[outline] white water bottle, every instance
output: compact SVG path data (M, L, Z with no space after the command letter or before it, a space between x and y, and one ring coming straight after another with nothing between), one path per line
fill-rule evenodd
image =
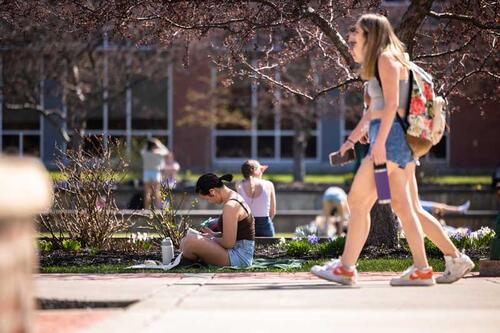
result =
M170 263L174 256L174 250L172 241L170 237L166 237L161 243L162 257L162 263L163 265L167 265Z

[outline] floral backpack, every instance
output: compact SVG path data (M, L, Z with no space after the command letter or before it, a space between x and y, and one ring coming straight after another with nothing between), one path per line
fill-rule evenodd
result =
M432 76L416 64L412 63L412 67L409 71L409 98L406 115L403 119L397 114L397 118L406 133L407 141L416 159L428 153L432 146L440 142L445 130L446 124L446 115L444 109L445 101L442 97L435 94ZM378 62L376 65L375 75L381 87L382 86L378 70Z

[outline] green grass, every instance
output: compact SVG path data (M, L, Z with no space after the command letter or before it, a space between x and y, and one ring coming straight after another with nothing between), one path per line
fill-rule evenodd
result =
M442 176L434 176L424 177L423 182L442 185L490 185L492 180L491 176L487 175L467 176L469 175L444 175ZM346 173L344 174L306 174L305 179L306 183L337 184L341 185L348 181L352 181L353 173ZM277 183L290 183L294 180L292 174L270 173L265 173L264 178ZM140 179L140 173L136 172L126 172L115 177L117 180L121 179L125 182L135 179ZM189 172L182 173L180 177L185 181L191 182L193 183L197 181L199 174L193 174ZM60 171L51 171L50 174L54 181L58 181L65 180ZM238 181L242 180L242 176L237 172L234 176L235 181Z
M123 273L208 273L235 272L308 272L313 265L322 264L327 260L314 260L306 261L301 268L297 268L286 270L277 268L265 269L260 269L238 270L226 268L222 269L214 266L207 268L175 268L170 271L166 272L159 270L133 270L125 269L129 264L118 264L110 265L106 264L81 266L53 266L40 268L40 273L73 273L100 274ZM358 263L358 272L402 272L413 263L410 259L360 259ZM444 270L444 260L430 258L429 263L437 273ZM476 262L476 267L474 271L478 271L480 263Z
M460 175L444 175L446 176L430 177L424 177L424 183L428 183L444 185L491 185L492 181L492 177L483 175L474 176Z

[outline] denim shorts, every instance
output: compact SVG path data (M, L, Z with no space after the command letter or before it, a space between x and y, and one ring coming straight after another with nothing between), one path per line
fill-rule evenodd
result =
M145 170L143 173L143 181L146 182L160 182L161 180L161 172L156 170Z
M273 223L270 217L255 217L255 236L260 237L274 237L275 232Z
M251 240L247 240L243 239L245 240L240 240L236 241L234 247L228 250L230 264L232 268L233 267L246 268L252 265L254 252L255 242Z
M405 133L400 123L396 119L393 123L386 141L386 156L388 160L397 164L400 168L404 169L408 163L412 162L413 158L411 150L407 142ZM369 130L369 134L370 146L369 153L371 153L371 148L374 143L380 128L381 122L380 118L370 121Z

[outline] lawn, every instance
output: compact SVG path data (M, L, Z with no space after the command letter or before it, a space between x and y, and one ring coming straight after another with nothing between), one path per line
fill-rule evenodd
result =
M491 175L477 175L473 176L467 175L443 175L441 176L434 176L424 177L422 181L427 184L452 185L490 185L492 181ZM342 185L347 181L352 181L353 173L345 173L343 174L307 174L305 177L305 182L310 183L333 184ZM264 178L272 181L276 183L290 183L294 180L292 174L272 173L264 174ZM122 180L124 183L135 179L140 179L140 173L136 172L128 172L118 175L114 180ZM181 179L188 182L194 183L200 175L198 174L192 174L189 171L181 174ZM54 181L60 181L65 179L59 171L53 171L49 173ZM234 175L236 181L242 180L242 177L239 173Z
M142 273L146 272L153 273L209 273L232 272L308 272L314 264L323 264L326 260L310 260L304 262L303 267L286 270L277 268L265 269L242 269L240 270L228 268L220 268L213 266L206 268L175 268L167 272L159 270L135 270L125 269L130 264L116 264L112 265L104 264L99 265L63 266L52 266L39 268L41 273L84 273L88 274L93 273L103 274L118 273ZM358 272L402 272L412 264L411 259L389 259L360 259L358 263ZM440 272L444 270L444 261L440 259L429 258L429 263L433 268L435 272ZM480 263L476 262L476 267L473 271L478 271Z

